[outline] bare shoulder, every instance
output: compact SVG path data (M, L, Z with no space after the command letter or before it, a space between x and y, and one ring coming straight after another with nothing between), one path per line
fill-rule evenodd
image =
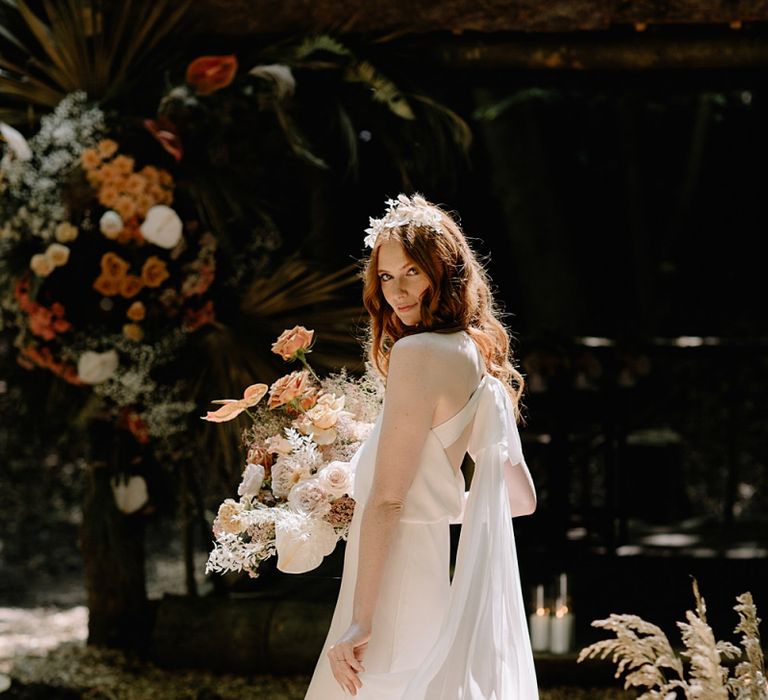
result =
M406 336L400 339L393 345L390 363L391 369L399 368L422 373L421 380L442 383L457 370L461 371L467 364L467 352L462 339L444 334L425 332Z

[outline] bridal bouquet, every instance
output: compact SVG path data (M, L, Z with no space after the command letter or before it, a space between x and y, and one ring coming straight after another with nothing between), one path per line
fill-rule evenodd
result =
M272 346L273 351L287 361L299 361L303 368L284 375L271 385L254 384L246 388L242 398L212 401L222 405L218 410L209 412L202 419L214 422L226 422L246 413L252 423L244 432L247 457L238 491L239 499L227 498L220 506L213 524L213 533L216 542L206 565L206 572L246 571L254 579L260 562L277 553L277 569L287 573L302 573L315 568L333 551L339 539L346 539L355 504L352 495L354 474L349 462L369 433L381 405L382 386L370 371L360 379L349 379L345 369L320 380L306 360L313 343L314 331L297 326L283 332Z

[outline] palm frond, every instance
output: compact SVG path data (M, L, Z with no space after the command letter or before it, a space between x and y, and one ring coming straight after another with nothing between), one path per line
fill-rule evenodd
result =
M92 99L99 101L114 98L141 76L147 62L151 57L154 69L161 68L165 60L157 55L161 43L172 34L191 27L194 21L188 16L193 0L125 0L119 3L105 3L94 0L43 0L41 9L35 9L25 0L3 0L14 14L15 26L0 26L0 52L4 70L9 72L0 86L0 95L24 102L49 108L59 102L67 93L80 89L86 91ZM10 121L21 121L21 108L16 107L16 118ZM11 60L10 54L16 55L20 60Z

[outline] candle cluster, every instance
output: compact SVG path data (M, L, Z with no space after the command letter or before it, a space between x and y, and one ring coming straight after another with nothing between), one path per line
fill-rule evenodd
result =
M534 587L534 591L529 619L532 650L536 652L547 652L555 654L565 654L572 650L574 645L574 617L568 587L568 582L566 573L561 573L558 577L555 586L556 590L554 598L547 598L544 584L539 584Z

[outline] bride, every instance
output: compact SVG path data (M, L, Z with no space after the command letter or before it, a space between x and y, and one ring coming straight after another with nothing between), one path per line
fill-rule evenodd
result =
M371 433L352 459L356 506L349 533L340 590L331 626L304 700L332 700L354 694L361 700L534 700L539 698L520 585L512 517L533 513L537 504L534 486L523 457L517 427L523 379L510 360L508 333L499 319L488 278L457 223L446 212L422 198L401 196L388 202L385 217L372 220L364 242L373 249L364 264L363 300L370 317L368 357L386 381L384 404ZM449 523L463 523L454 575L449 574ZM467 452L476 465L468 494L460 467Z

